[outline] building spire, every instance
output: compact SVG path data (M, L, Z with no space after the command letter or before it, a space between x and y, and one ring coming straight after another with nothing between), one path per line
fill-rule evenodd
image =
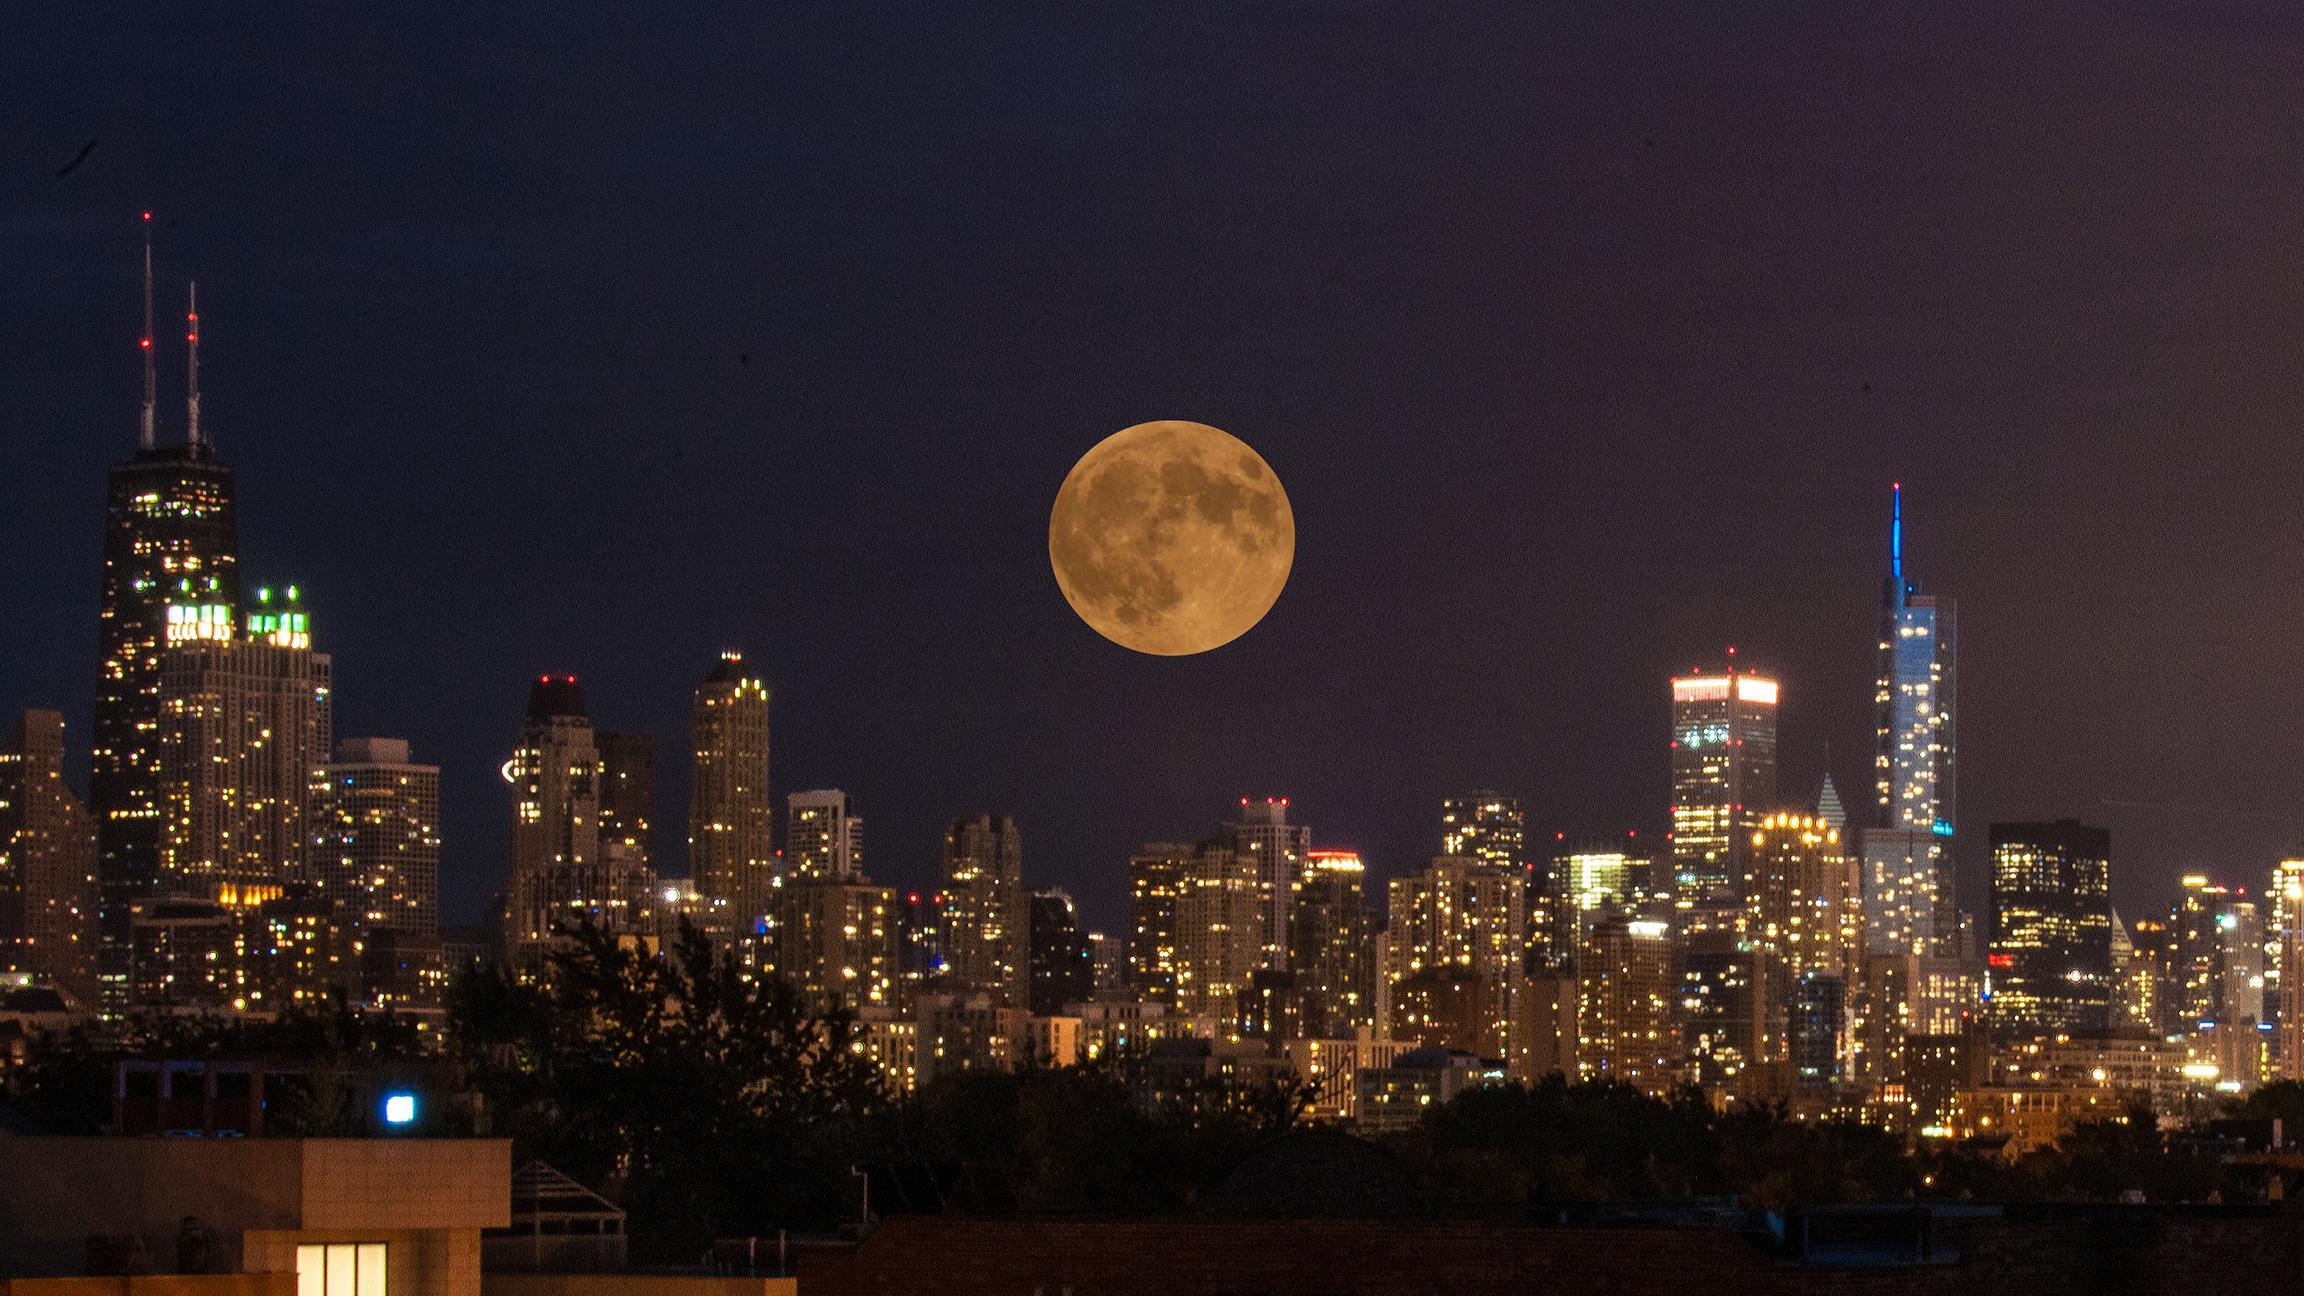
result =
M155 445L156 378L155 373L152 240L152 213L146 210L143 214L144 252L144 326L140 343L144 381L139 430L139 450L150 451Z
M1900 592L1904 586L1902 539L1901 482L1894 482L1892 487L1891 566L1892 577Z
M196 281L188 284L188 374L186 438L188 446L197 449L201 444L199 419L198 366L198 318L196 302Z

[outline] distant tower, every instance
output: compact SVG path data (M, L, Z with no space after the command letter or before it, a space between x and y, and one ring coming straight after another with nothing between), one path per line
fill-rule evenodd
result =
M1749 872L1744 882L1746 941L1754 953L1762 993L1763 1059L1798 1068L1798 1080L1821 1087L1844 1079L1855 1054L1855 1022L1847 1008L1862 983L1864 922L1856 863L1844 850L1838 833L1820 818L1802 813L1776 813L1765 818L1755 832Z
M315 872L325 892L354 910L364 930L388 929L430 939L439 937L438 887L440 767L412 762L407 740L384 738L350 738L339 741L322 779L327 789L319 819L320 863Z
M2113 982L2108 830L2067 820L2042 823L1996 823L1990 826L1993 866L1993 923L1989 964L1993 1009L2003 1027L2032 1034L2097 1032L2108 1028L2113 998Z
M1257 857L1220 840L1200 844L1148 842L1129 862L1131 935L1128 943L1129 979L1143 1001L1170 1004L1185 1013L1227 1022L1239 1011L1241 994L1266 962L1262 942L1268 875Z
M93 818L70 789L63 776L63 716L52 710L25 711L12 737L0 749L0 970L28 972L90 1002L96 993L96 832Z
M150 213L145 214L145 319L140 351L144 382L136 453L109 470L99 631L101 663L92 732L91 805L98 818L100 847L101 971L108 1005L125 1004L133 904L151 893L159 874L163 820L160 761L160 661L172 625L197 624L219 627L226 638L241 617L233 479L205 436L166 446L156 444L154 354L151 300Z
M641 932L651 927L651 876L617 868L602 856L600 836L600 757L579 682L574 676L540 676L532 687L518 748L502 771L515 793L511 872L505 931L506 952L524 975L538 975L560 924L573 925L586 918L607 930Z
M1060 890L1046 890L1030 895L1030 952L1029 995L1031 1012L1043 1016L1063 1015L1067 1005L1088 1001L1095 994L1095 963L1089 939L1078 924L1076 907L1068 894Z
M1823 776L1814 813L1828 827L1845 838L1848 818L1844 803L1828 772Z
M1673 943L1666 923L1609 915L1598 920L1580 939L1576 967L1578 996L1576 1061L1583 1079L1617 1081L1660 1096L1680 1084L1680 1045L1674 1027Z
M1441 815L1441 854L1468 857L1511 868L1525 865L1525 819L1518 799L1484 789L1445 799Z
M729 651L693 693L691 721L693 772L689 816L691 874L698 889L733 906L741 930L750 931L766 910L775 879L773 808L769 782L769 690L761 676L744 668L741 654Z
M1288 798L1265 797L1261 802L1243 797L1238 820L1224 828L1223 841L1236 853L1253 861L1258 872L1261 914L1256 935L1263 967L1287 970L1289 919L1295 893L1309 850L1309 827L1287 822Z
M1672 678L1673 882L1682 907L1733 909L1740 880L1749 872L1751 836L1776 796L1776 742L1779 689L1777 681L1742 670L1732 660L1725 671Z
M1920 594L1917 582L1907 578L1903 558L1900 484L1893 489L1889 573L1884 583L1878 638L1876 819L1863 836L1863 872L1870 952L1876 955L1948 955L1954 953L1957 923L1949 861L1954 828L1956 727L1954 607L1950 600Z
M1392 879L1389 885L1389 922L1385 933L1390 1037L1426 1045L1463 1049L1486 1059L1514 1059L1527 947L1527 889L1521 868L1468 857L1442 855L1416 873Z
M986 814L954 820L946 835L944 850L945 882L944 888L947 952L946 987L956 991L992 992L1000 1006L1024 1007L1027 999L1029 916L1021 876L1021 836L1012 817Z
M168 645L161 656L158 729L163 830L158 888L172 897L246 906L281 896L293 885L310 880L316 785L332 748L331 658L312 649L308 622L292 585L278 602L262 590L243 637L205 618L203 608L169 608Z
M1366 867L1357 851L1316 850L1309 852L1293 913L1290 962L1298 1004L1295 1017L1307 1039L1352 1039L1358 1029L1375 1025L1377 949L1365 892Z
M317 806L314 875L323 896L337 901L352 917L364 946L363 990L367 1003L400 1007L435 1007L445 975L441 954L438 897L440 768L413 762L405 739L351 738L338 741L333 759L322 771L323 794Z
M794 878L850 879L864 875L863 821L847 793L838 789L818 789L789 794L786 824L785 871Z
M653 871L652 827L655 793L654 738L650 734L601 731L594 736L600 759L600 784L599 834L604 859L611 859L622 866Z

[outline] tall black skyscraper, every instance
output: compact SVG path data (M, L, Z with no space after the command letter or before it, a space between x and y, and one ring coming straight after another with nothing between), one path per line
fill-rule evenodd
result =
M101 667L92 732L91 802L98 819L102 946L100 968L108 995L125 990L131 904L150 891L159 873L162 836L160 677L161 656L171 642L233 638L241 616L232 474L199 427L196 311L188 315L189 382L184 440L162 447L156 437L150 217L146 212L145 325L142 343L144 389L137 451L109 471L100 616Z
M1989 954L1993 1012L2002 1027L2020 1034L2101 1031L2109 1024L2113 980L2108 830L2067 819L2045 823L1995 823L1990 826L1993 862L1993 927Z
M1086 1001L1093 997L1095 967L1090 943L1078 924L1073 900L1062 890L1046 890L1029 895L1030 942L1028 996L1031 1012L1046 1016L1062 1015L1067 1005Z

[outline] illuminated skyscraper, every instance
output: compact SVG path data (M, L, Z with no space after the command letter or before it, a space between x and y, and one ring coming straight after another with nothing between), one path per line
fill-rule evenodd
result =
M406 740L383 738L354 738L338 741L333 761L322 770L324 792L315 815L317 839L313 875L323 894L347 906L363 930L387 929L425 938L438 937L439 767L414 763Z
M1003 815L981 815L955 820L947 831L944 848L945 886L946 988L961 992L981 991L991 994L999 1007L1023 1008L1028 1000L1029 914L1021 878L1021 836L1014 820Z
M1195 845L1149 842L1130 859L1131 900L1130 981L1143 1001L1171 1004L1184 1013L1229 1020L1238 1013L1242 994L1266 962L1263 940L1268 875L1261 861L1219 840Z
M1994 919L1989 961L1993 1012L2002 1027L2023 1034L2098 1032L2108 1026L2112 993L2108 831L2070 821L1991 824Z
M151 893L160 872L163 834L160 669L173 627L206 626L216 639L231 639L241 614L232 472L198 429L196 381L188 400L185 440L160 446L156 438L150 216L146 214L142 416L137 452L109 470L100 607L100 669L92 735L91 803L99 824L103 975L112 1004L125 1002L132 903Z
M1518 799L1483 790L1444 800L1441 815L1441 854L1472 858L1500 866L1519 867L1526 863L1524 816Z
M1415 874L1393 879L1389 886L1389 922L1385 934L1391 1038L1462 1049L1485 1058L1508 1060L1516 1054L1515 1020L1525 979L1527 890L1521 867L1443 854Z
M338 741L334 760L323 768L314 813L313 879L320 899L339 905L344 922L360 939L361 964L357 983L365 1003L400 1008L436 1007L446 980L438 923L439 767L413 763L405 739L355 738ZM328 924L315 921L299 925L319 930Z
M1761 983L1766 969L1765 960L1734 926L1713 926L1683 934L1678 986L1679 1010L1676 1016L1691 1080L1710 1091L1744 1096L1751 1081L1751 1072L1764 1058L1763 1041L1767 1031L1767 995Z
M1197 852L1178 889L1176 906L1178 1005L1184 1012L1229 1020L1238 1012L1242 993L1248 990L1258 970L1273 964L1266 940L1270 911L1268 901L1273 876L1268 857L1218 845L1207 845Z
M1893 492L1889 574L1884 582L1878 643L1876 793L1876 818L1864 837L1864 904L1869 920L1868 945L1874 955L1948 955L1956 926L1949 860L1954 826L1956 782L1955 616L1952 601L1919 593L1919 584L1907 577L1903 560L1900 484Z
M0 970L29 973L93 1004L97 989L97 852L95 820L70 789L63 776L63 716L52 710L25 711L14 733L0 749Z
M1779 688L1776 681L1737 669L1733 663L1722 673L1674 677L1672 683L1673 848L1675 889L1683 906L1714 907L1734 904L1737 885L1748 871L1751 834L1776 796L1776 722Z
M2230 888L2201 874L2188 874L2181 879L2179 900L2171 917L2173 948L2171 965L2178 1033L2193 1034L2221 1017L2222 965L2224 939L2218 920L2230 897Z
M291 586L283 604L259 597L268 610L249 614L249 638L213 634L211 623L169 613L171 641L161 654L159 739L163 824L160 889L173 897L247 905L282 895L291 884L310 880L309 860L318 825L312 812L322 769L332 750L331 660L310 647L309 629Z
M1625 916L1639 916L1650 899L1647 890L1653 870L1651 859L1631 848L1635 839L1629 836L1613 841L1601 840L1568 847L1554 856L1552 874L1568 908L1588 922L1602 912L1612 911Z
M1304 1036L1313 1039L1353 1038L1357 1028L1374 1026L1376 953L1365 893L1365 865L1356 851L1316 850L1309 852L1292 919L1290 964L1297 1000L1296 1019Z
M736 912L738 925L747 931L765 911L776 872L770 783L770 692L761 676L744 668L740 653L726 652L706 680L694 692L691 717L692 776L689 823L692 880L702 893L727 902Z
M1666 923L1609 916L1596 921L1580 940L1577 960L1579 994L1577 1064L1583 1079L1617 1081L1660 1095L1681 1083L1680 1052L1673 1015L1675 993L1673 946Z
M2280 1079L2304 1080L2304 855L2292 853L2275 867L2272 885L2272 916L2267 925L2267 998L2275 1015L2277 1073Z
M785 871L795 877L851 878L863 873L863 822L847 794L835 788L790 793L786 823Z
M789 978L815 1011L824 1011L841 1004L851 1008L894 1008L900 992L901 918L894 891L854 876L847 878L792 878L770 893L762 942L762 971Z
M600 837L600 757L580 686L574 676L541 676L533 686L518 747L501 772L515 792L511 874L505 930L507 952L524 975L537 975L559 928L587 920L613 933L653 933L654 877L604 857Z
M1187 843L1151 842L1129 858L1128 871L1130 885L1129 928L1125 943L1126 982L1142 1002L1174 1004L1177 998L1179 957L1177 918L1177 901L1197 848Z
M1226 826L1223 839L1235 853L1254 862L1258 871L1262 910L1257 937L1263 965L1284 971L1288 966L1289 925L1295 887L1300 879L1309 849L1309 827L1287 822L1288 799L1266 797L1261 803L1242 797L1238 822Z
M1753 835L1750 870L1743 884L1747 941L1756 955L1763 992L1763 1060L1799 1065L1804 1083L1828 1083L1842 1078L1854 1056L1854 1023L1847 1006L1861 977L1864 932L1857 864L1841 848L1839 835L1817 816L1778 812L1765 818Z
M2125 968L2115 965L2115 972L2122 984L2116 998L2115 1027L2134 1029L2162 1038L2183 1032L2174 1007L2174 932L2167 922L2139 919L2126 923L2130 959Z

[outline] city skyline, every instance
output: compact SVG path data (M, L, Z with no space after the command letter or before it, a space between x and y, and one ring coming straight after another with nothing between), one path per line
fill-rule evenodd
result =
M134 445L139 211L155 210L162 313L196 276L207 312L204 427L235 472L246 572L298 574L339 667L337 732L401 736L443 773L443 908L468 921L502 879L508 832L496 766L512 749L526 681L544 671L582 677L603 730L641 730L677 754L696 674L739 647L776 692L777 795L843 787L871 811L876 879L926 889L950 818L995 809L1023 825L1028 884L1071 889L1096 927L1116 929L1129 851L1204 824L1243 793L1290 795L1324 848L1356 848L1379 879L1422 867L1442 797L1489 786L1524 803L1532 836L1662 830L1659 680L1735 645L1784 684L1780 801L1801 804L1825 770L1853 806L1865 796L1882 488L1903 480L1930 586L1962 604L1962 827L2072 815L2112 829L2121 909L2157 912L2189 871L2251 884L2295 842L2290 706L2265 646L2294 639L2299 612L2274 598L2286 389L2279 331L2246 325L2282 300L2259 240L2294 200L2243 180L2212 205L2163 180L2127 226L2050 248L2064 212L2023 187L2029 152L1985 154L1978 218L1922 178L1858 175L1856 197L1881 232L1827 243L1795 290L1762 309L1729 286L1676 308L1690 202L1767 249L1802 240L1766 213L1801 176L1700 106L1797 107L1792 91L1709 81L1676 99L1643 78L1688 69L1675 49L1659 73L1608 73L1643 114L1546 126L1491 153L1507 202L1570 231L1621 230L1638 265L1624 306L1615 262L1568 239L1537 254L1474 193L1378 184L1370 225L1275 267L1279 316L1161 275L1221 246L1125 211L1119 244L1151 267L1105 294L1149 347L1073 343L1032 319L1057 289L1033 276L978 323L907 320L884 349L841 346L936 266L947 305L979 305L1021 269L1001 238L890 216L876 230L928 239L888 269L855 266L836 223L750 197L682 253L630 243L601 202L627 200L666 223L729 195L714 186L653 198L623 168L677 137L685 115L599 132L578 174L615 180L604 200L548 184L533 202L450 169L482 275L435 261L434 208L384 190L406 147L318 162L171 69L136 78L142 107L92 107L115 53L43 72L45 127L98 119L108 142L88 166L9 217L39 309L11 315L5 396L39 434L5 437L7 597L62 628L12 651L0 712L59 707L84 797L100 472ZM1289 482L1304 528L1299 573L1264 626L1212 659L1143 669L1068 623L1034 542L1064 464L1118 426L1156 416L1201 417L1251 437ZM832 57L793 86L734 99L791 125L756 173L799 174L790 156L864 145L827 175L829 210L853 215L979 192L952 129L936 129L915 179L882 170L931 107L898 96L854 127L809 107L808 90L854 64ZM1091 134L1143 168L1198 166L1200 131L1241 126L1212 183L1279 200L1275 214L1221 210L1258 247L1320 211L1259 180L1276 156L1352 157L1222 96ZM1976 53L1986 102L2050 122L2095 106L2092 65L2151 87L2192 67L2148 20L2017 18L2056 58L2054 78ZM989 70L1031 73L978 117L993 180L1032 166L1035 106L1078 86L998 22L963 37ZM1449 134L1479 103L1403 62L1398 130L1373 146L1398 175L1469 160ZM2186 343L2156 289L2100 282L2170 227L2201 248L2174 275L2191 335L2248 338L2240 352ZM1242 339L1276 334L1288 356L1400 357L1399 377L1289 372ZM1708 20L1722 39L1787 39L1792 60L1830 60L1836 40L1749 15ZM655 816L664 869L680 872L686 771L664 758ZM1137 176L1063 147L1059 171L1105 206ZM162 102L209 110L217 138L106 118ZM1444 250L1501 265L1501 291L1419 278ZM1236 31L1245 58L1337 34L1266 19ZM1641 178L1621 207L1545 196L1550 168L1576 193L1620 168ZM1048 387L960 412L947 395L1021 368ZM1366 125L1368 111L1278 58L1282 89ZM161 439L180 433L180 347L162 327ZM1983 845L1972 829L1958 839L1961 902L1982 911ZM1407 235L1404 265L1352 290L1327 283ZM1135 738L1123 763L1095 762L1082 711ZM2237 130L2196 163L2230 179L2258 160ZM2260 121L2261 91L2233 78L2207 115ZM1837 149L1869 138L1808 114L1792 138ZM2087 295L2091 353L2064 349L2069 294ZM1452 438L1429 464L1392 453L1401 430ZM1408 47L1463 57L1476 38L1419 28ZM1600 50L1634 48L1629 32L1597 19L1571 32ZM1676 456L1712 444L1749 446L1748 458L1700 470ZM1960 265L1905 315L1880 285L1923 283ZM2163 495L2175 542L2125 519ZM2175 449L2203 422L2225 448L2213 461ZM2105 156L2057 158L2083 193ZM1479 611L1474 633L1436 640L1425 627ZM1525 368L1482 338L1524 329ZM1172 17L1135 34L1171 46L1191 32ZM805 337L783 319L796 303L831 321ZM1821 324L1783 302L1854 301ZM337 143L358 145L368 127L324 115ZM829 448L894 468L844 475ZM1544 49L1504 41L1505 57L1548 69ZM478 77L448 68L453 94L485 95ZM2153 680L2106 707L2106 680ZM1591 447L1579 429L1621 431L1626 446ZM1026 226L1084 254L1069 226ZM1244 747L1230 724L1287 739Z

